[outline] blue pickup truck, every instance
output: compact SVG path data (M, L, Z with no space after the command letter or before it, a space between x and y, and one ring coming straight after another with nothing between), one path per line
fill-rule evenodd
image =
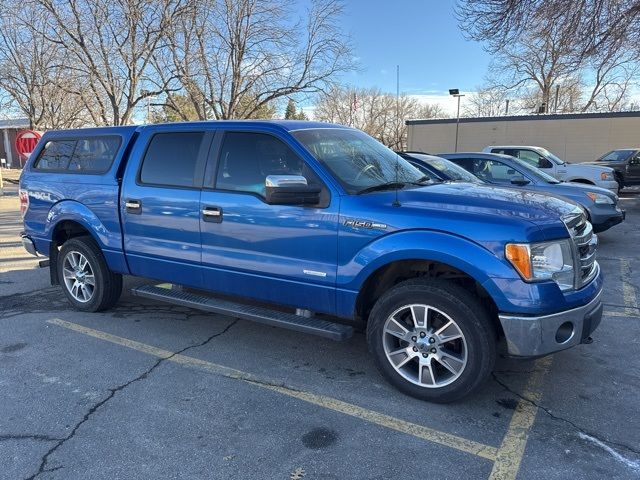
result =
M492 371L499 341L504 338L511 356L536 357L588 342L602 315L601 291L603 282L596 256L597 238L581 207L554 197L494 186L436 181L361 131L337 125L295 121L226 121L54 131L44 134L23 172L20 183L21 208L24 218L23 244L30 253L49 257L51 283L60 285L72 306L91 313L111 308L121 295L123 274L158 280L133 289L135 295L337 339L348 338L356 328L364 329L371 354L381 373L402 392L430 401L445 402L460 398L477 388Z

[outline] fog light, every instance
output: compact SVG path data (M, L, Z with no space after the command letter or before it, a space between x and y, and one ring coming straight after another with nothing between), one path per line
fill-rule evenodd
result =
M567 321L562 324L558 329L555 337L557 342L561 344L566 342L573 337L574 330L574 326L572 322Z

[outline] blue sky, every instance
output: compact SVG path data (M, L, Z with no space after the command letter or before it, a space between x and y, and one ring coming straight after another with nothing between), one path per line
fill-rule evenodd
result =
M347 0L346 5L346 14L343 21L344 30L351 35L363 71L344 76L345 83L361 87L377 86L386 91L396 93L396 65L400 65L400 91L412 95L447 95L448 88L458 88L462 91L473 91L481 83L491 58L479 43L465 40L454 17L454 0Z

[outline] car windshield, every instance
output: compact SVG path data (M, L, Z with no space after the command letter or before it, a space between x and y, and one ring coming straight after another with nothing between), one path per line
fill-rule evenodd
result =
M415 167L391 150L361 131L353 129L341 128L319 128L293 131L292 135L319 161L328 168L342 185L348 193L364 193L373 189L396 188L434 184L433 180L427 177Z
M559 165L566 163L566 162L547 150L543 148L539 148L539 152L543 155L551 160L555 163Z
M532 166L525 161L511 156L510 161L515 163L517 167L521 170L525 170L530 177L534 177L546 183L552 184L556 184L561 183L555 178L546 173L539 169Z
M454 181L458 181L476 183L482 182L474 175L463 168L448 160L437 156L414 154L413 157L428 164L441 173L447 178Z
M596 160L598 161L615 162L622 162L628 159L634 152L634 150L616 150L609 152Z

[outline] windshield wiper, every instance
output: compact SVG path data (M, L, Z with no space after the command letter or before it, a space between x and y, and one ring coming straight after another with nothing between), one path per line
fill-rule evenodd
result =
M422 186L426 186L430 184L443 183L432 179L426 175L415 181L403 181L405 182L397 181L387 182L365 188L356 192L357 195L364 194L376 191L388 190L395 189L401 189L408 185ZM424 183L428 181L432 183Z
M404 188L407 182L398 182L392 181L394 182L387 182L380 184L367 187L356 192L357 195L378 191L394 189L399 189Z

